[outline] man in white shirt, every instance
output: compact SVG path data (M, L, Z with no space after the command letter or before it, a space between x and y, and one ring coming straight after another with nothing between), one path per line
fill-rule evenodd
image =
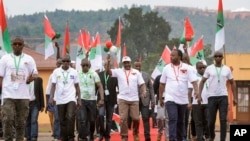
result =
M221 132L220 139L221 141L225 141L226 139L227 118L228 106L228 98L227 85L226 87L227 80L229 80L233 94L234 98L233 100L233 104L236 105L237 104L236 89L236 85L231 71L230 68L225 65L222 64L223 57L223 53L218 51L214 53L214 58L215 64L208 66L199 85L199 89L198 102L200 103L202 99L201 94L203 90L204 85L207 79L209 79L209 84L207 93L208 95L208 111L209 115L208 122L209 129L210 141L213 141L215 137L215 128L216 114L219 109L220 117L220 134Z
M208 84L206 81L205 86L206 86L205 89L203 89L201 96L202 97L202 101L201 106L199 103L198 105L197 98L196 100L194 95L193 94L192 110L193 118L195 126L196 135L197 141L204 141L204 136L207 141L209 137L208 130L208 126L207 115L208 117L207 110L207 102L208 104L207 97ZM197 74L196 72L198 79L198 84L199 84L205 71L206 67L206 66L203 62L199 61L201 62L197 62L196 64Z
M187 104L190 104L191 102L188 98L188 93L187 95L188 88L188 84L190 81L193 85L195 94L197 95L198 93L197 78L193 72L193 71L190 65L181 62L182 56L182 52L179 50L173 50L171 53L171 63L167 65L164 67L160 81L160 89L159 87L160 100L161 106L164 106L164 103L162 99L163 92L165 97L164 102L165 100L165 106L167 110L169 121L168 123L169 127L169 139L170 141L174 141L176 140L181 141L183 138L183 132L184 134L183 128L185 113L187 108Z
M48 83L46 89L46 106L45 113L49 112L48 113L50 122L52 131L52 136L53 136L55 141L59 140L60 138L60 123L59 119L58 110L56 105L52 105L49 103L50 95L52 84L52 74L54 73L52 73L49 78ZM62 63L62 59L58 58L56 64L57 68L61 67Z
M79 83L79 79L76 70L70 67L69 68L70 62L70 57L65 55L62 59L62 65L61 67L54 70L52 76L52 84L50 96L50 102L52 105L56 104L58 109L60 124L60 135L62 140L70 141L74 141L74 131L76 107L76 101L77 103L78 109L81 105L80 92Z
M78 128L79 136L78 138L84 141L87 140L87 136L89 136L90 140L90 141L94 141L94 136L95 126L97 105L98 103L98 106L103 106L104 102L104 93L102 85L100 81L99 75L94 71L90 69L91 65L89 60L85 58L86 59L82 59L81 63L82 71L78 71L79 82L81 97L80 96L82 105L79 111L78 112ZM97 104L97 102L96 101L96 86L97 86L99 94L100 94L100 99Z
M141 91L140 98L144 98L146 94L146 90L145 83L143 79L142 75L138 70L131 68L131 61L130 57L126 56L122 57L123 68L113 69L110 70L110 53L107 58L108 62L107 63L107 68L106 72L113 77L117 77L119 89L118 100L119 110L119 114L121 119L120 123L121 129L120 136L121 134L122 141L128 141L128 127L127 123L128 113L129 113L133 121L133 131L134 141L139 141L139 119L140 121L139 114L139 101L138 86L140 87Z
M12 141L13 139L12 127L13 127L15 122L16 136L16 141L20 141L24 139L25 123L29 111L28 107L29 107L30 94L29 93L29 83L33 81L37 76L38 73L34 59L30 56L22 52L24 46L24 42L23 38L19 37L15 37L12 41L12 45L13 53L4 55L0 61L0 86L2 89L2 97L3 101L2 110L3 120L4 141Z

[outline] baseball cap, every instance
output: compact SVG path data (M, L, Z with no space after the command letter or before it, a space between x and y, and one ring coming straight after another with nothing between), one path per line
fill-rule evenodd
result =
M129 56L125 56L122 58L122 62L126 62L127 60L127 62L131 62L131 58Z

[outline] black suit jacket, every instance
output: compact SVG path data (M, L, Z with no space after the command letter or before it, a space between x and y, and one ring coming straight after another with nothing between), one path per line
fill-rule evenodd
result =
M43 79L41 77L37 77L34 81L34 93L36 98L35 100L37 104L39 112L40 111L42 107L43 108L45 107L44 103L44 99L43 84Z
M117 96L116 87L118 87L118 83L117 78L113 77L109 77L107 83L107 89L108 89L110 94L108 95L110 96L105 96L105 93L104 96L104 100L109 102L111 105L115 105L117 102ZM99 73L100 80L102 84L104 90L105 92L105 74L104 76L105 71L103 71Z

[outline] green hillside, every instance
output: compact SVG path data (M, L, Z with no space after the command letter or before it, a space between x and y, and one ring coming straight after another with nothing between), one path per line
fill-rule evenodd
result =
M57 10L54 12L47 12L46 14L55 30L63 35L64 33L66 22L68 21L71 34L71 41L76 43L77 32L82 28L86 28L93 35L98 31L101 35L101 40L104 41L110 38L107 32L113 25L115 21L120 16L122 16L129 11L128 7L122 7L122 8L106 10L92 11L74 11L76 10L69 11ZM188 16L194 28L195 32L195 41L202 35L204 35L204 40L205 44L214 44L215 32L216 16L216 12L212 11L204 11L197 9L196 10L192 9L177 7L159 7L152 9L148 6L141 6L144 12L152 10L158 11L160 15L170 23L172 30L170 34L170 38L178 38L181 36L183 29L183 21L186 15ZM36 13L32 15L23 15L11 17L8 18L8 24L9 30L11 35L20 35L25 37L27 42L29 42L32 48L43 44L44 40L43 23L43 17L44 13ZM250 41L248 38L250 35L250 16L245 16L243 19L240 14L237 16L228 18L227 16L225 19L226 47L226 51L229 52L243 53L250 52ZM63 38L58 41L62 44Z

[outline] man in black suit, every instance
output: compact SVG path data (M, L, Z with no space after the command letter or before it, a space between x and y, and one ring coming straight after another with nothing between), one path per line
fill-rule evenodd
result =
M113 77L110 77L107 73L106 75L106 71L103 71L99 73L99 75L100 79L103 86L105 96L104 97L104 106L100 107L99 108L99 118L100 130L100 134L99 141L101 141L104 137L105 139L105 141L110 141L110 134L112 122L112 117L114 110L114 106L117 102L117 93L116 88L118 87L118 83L117 78ZM106 130L104 124L104 118L106 112ZM106 70L107 65L105 64L104 66Z
M41 77L37 77L34 81L29 84L29 88L31 97L29 104L29 112L26 123L25 136L27 140L28 141L37 141L38 135L38 119L39 111L42 112L44 111L44 101L43 84L43 80Z

